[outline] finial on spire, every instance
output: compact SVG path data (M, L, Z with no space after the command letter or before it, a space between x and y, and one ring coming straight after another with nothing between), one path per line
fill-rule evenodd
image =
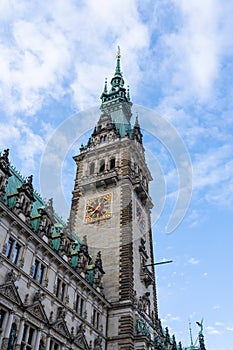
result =
M191 341L190 345L192 349L193 346L193 342L192 333L191 322L189 319L189 326L190 338L190 343Z
M107 78L105 78L104 91L104 93L107 93L108 92L107 87Z
M120 60L121 56L120 51L120 46L118 46L118 51L116 57L117 59L115 72L115 76L120 77L122 77L122 75L120 67Z
M120 50L120 46L118 44L118 49L117 53L116 58L121 58Z

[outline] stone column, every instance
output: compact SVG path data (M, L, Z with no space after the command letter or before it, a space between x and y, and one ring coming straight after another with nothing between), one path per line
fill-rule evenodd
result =
M6 329L4 334L4 338L3 338L1 350L7 350L9 339L12 323L13 323L14 313L11 311L9 314L6 326Z
M16 343L15 350L19 350L20 348L20 347L22 340L24 328L25 319L23 318L22 317L20 324L17 338Z
M49 350L50 344L50 338L48 335L46 342L46 346L45 350Z
M39 347L41 336L41 331L42 330L38 329L36 338L35 343L34 349L37 350L39 349Z

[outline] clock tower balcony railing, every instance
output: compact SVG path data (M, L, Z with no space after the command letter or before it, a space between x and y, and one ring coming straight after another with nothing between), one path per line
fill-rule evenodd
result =
M110 185L115 185L117 182L119 178L117 169L115 168L116 169L107 170L100 173L96 173L88 176L83 177L82 180L80 180L79 184L81 188L86 191L87 190L94 187L98 188L101 187L106 187Z

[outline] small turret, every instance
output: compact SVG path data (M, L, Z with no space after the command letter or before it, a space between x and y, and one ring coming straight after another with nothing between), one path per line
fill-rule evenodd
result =
M138 115L136 115L135 124L134 123L133 134L133 139L135 139L140 143L142 144L142 139L143 135L142 135L138 119Z

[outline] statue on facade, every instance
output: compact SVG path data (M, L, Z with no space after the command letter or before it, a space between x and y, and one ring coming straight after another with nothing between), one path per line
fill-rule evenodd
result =
M201 322L196 321L198 322L195 323L199 326L200 329L199 334L200 335L198 336L203 335L203 320L202 318Z
M200 350L206 350L204 342L203 327L203 320L202 318L201 322L198 322L197 320L196 324L200 327L199 336L199 340Z
M11 175L9 171L9 167L10 165L8 157L9 153L9 149L6 149L3 151L3 155L0 154L0 199L3 199L5 193L5 189L7 185L8 181L8 179Z
M95 337L94 343L94 347L93 350L102 350L102 338L99 336L98 335L96 339Z
M6 278L6 282L15 282L17 279L17 277L13 269L12 269L7 273Z
M45 293L41 292L41 291L39 288L37 292L35 292L33 299L34 302L43 300L43 299L45 295Z

